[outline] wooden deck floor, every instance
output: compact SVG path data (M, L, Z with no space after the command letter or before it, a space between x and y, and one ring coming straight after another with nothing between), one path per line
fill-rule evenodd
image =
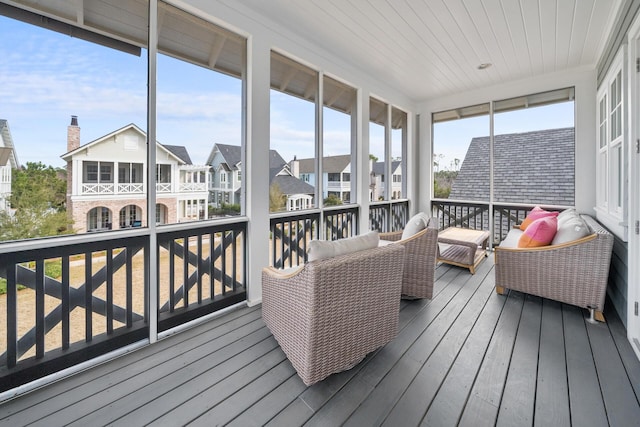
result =
M434 299L402 302L399 335L388 345L369 356L356 367L308 388L302 383L262 321L260 307L241 309L145 348L0 405L0 425L84 426L113 425L270 425L440 426L465 425L621 426L640 425L640 365L626 339L624 328L614 312L606 312L607 324L586 324L587 311L511 291L507 297L495 294L492 259L487 260L472 277L466 269L438 266Z

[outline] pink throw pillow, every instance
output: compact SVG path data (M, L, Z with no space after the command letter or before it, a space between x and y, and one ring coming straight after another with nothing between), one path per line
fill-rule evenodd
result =
M530 224L521 236L518 243L518 248L538 247L550 245L557 231L557 220L556 216L550 216L537 219Z
M528 228L528 226L536 220L541 218L548 217L557 217L559 214L559 212L555 212L547 211L537 206L536 205L529 213L525 219L520 225L520 229L524 231Z

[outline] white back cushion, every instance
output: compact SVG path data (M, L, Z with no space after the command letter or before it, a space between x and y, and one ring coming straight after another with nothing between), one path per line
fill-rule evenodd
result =
M308 261L320 260L368 249L374 248L378 246L379 239L379 235L377 231L371 231L362 235L333 241L315 240L310 241L308 252Z

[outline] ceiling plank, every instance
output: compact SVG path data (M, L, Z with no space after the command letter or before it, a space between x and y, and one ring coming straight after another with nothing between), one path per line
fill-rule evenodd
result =
M509 33L509 40L513 46L515 55L519 68L517 77L531 76L532 74L528 44L520 2L510 1L502 2L503 13Z
M592 14L595 0L580 0L580 3L576 3L574 20L574 24L572 28L571 39L567 64L568 67L576 67L580 65L585 48L585 43L588 33L589 22Z
M540 16L542 40L542 44L544 71L546 73L557 71L556 62L556 41L557 15L556 13L557 5L555 0L540 0Z
M569 62L570 47L571 47L573 28L575 21L575 12L576 4L575 0L563 0L557 3L556 39L556 58L555 63L558 68L566 68Z
M532 75L536 75L544 73L544 62L542 48L542 37L540 23L540 16L539 1L525 1L521 3L522 16L524 21L525 35L527 43L527 49L531 66L531 71Z

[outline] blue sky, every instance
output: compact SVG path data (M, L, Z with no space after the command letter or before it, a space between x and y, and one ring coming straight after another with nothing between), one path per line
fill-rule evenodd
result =
M0 17L0 57L4 58L0 65L0 118L8 120L20 162L39 161L56 166L65 166L60 157L66 150L66 134L71 115L77 115L81 129L81 144L87 143L131 123L146 131L146 51L139 57L99 46L71 37ZM204 164L214 143L240 145L241 136L241 83L239 79L168 57L160 54L157 69L157 138L160 143L186 146L194 163ZM271 114L271 144L285 159L314 157L314 104L272 91ZM350 129L349 116L325 108L324 149L326 155L349 153Z
M66 131L71 115L78 115L81 129L81 144L87 143L133 122L146 131L146 50L138 57L5 18L0 16L0 57L4 59L0 63L0 118L8 120L20 162L40 161L55 166L65 166L60 157L66 150ZM157 138L160 143L186 146L194 163L204 164L214 143L241 144L241 83L239 79L168 57L161 54L158 58ZM271 99L271 148L276 150L286 159L314 157L314 105L307 102L272 90ZM449 165L454 158L462 159L471 138L489 134L488 118L466 119L463 127L459 121L439 124L435 129L435 153L445 155L444 166ZM573 111L565 106L527 110L523 113L506 113L505 120L496 115L496 134L573 125ZM324 155L349 154L351 130L348 115L324 108ZM384 160L384 134L382 126L371 124L370 129L370 153ZM395 130L392 135L392 158L401 157L401 133Z

